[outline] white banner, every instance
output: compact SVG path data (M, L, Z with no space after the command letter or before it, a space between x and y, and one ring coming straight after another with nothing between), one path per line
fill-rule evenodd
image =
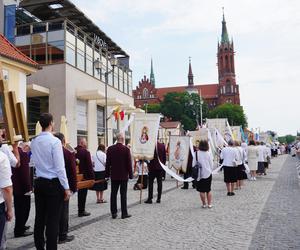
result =
M159 124L160 118L160 114L150 114L136 113L135 116L132 128L132 154L135 159L148 160L152 160L154 156L154 152L157 139Z

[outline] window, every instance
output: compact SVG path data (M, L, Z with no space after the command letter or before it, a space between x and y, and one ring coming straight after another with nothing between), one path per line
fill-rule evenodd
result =
M124 85L123 70L120 68L118 69L119 73L119 90L122 92L124 92Z
M14 43L14 34L16 15L16 6L14 5L9 5L4 7L4 17L5 15L4 22L4 34L11 43ZM2 17L1 18L2 20Z
M63 41L59 41L49 42L48 45L48 64L63 62L64 60L64 41L62 40Z
M227 54L225 57L225 66L226 72L229 72L229 60Z
M114 67L113 72L114 79L113 80L113 84L114 88L118 89L119 85L118 71L118 67Z
M93 51L92 47L91 47L87 45L86 48L86 73L90 74L88 75L93 75Z
M77 138L82 137L87 137L87 101L77 100L76 110L77 126Z
M100 106L97 106L97 135L100 136L104 136L105 128L105 117L104 112L105 114L104 107Z
M85 71L85 45L83 41L77 38L77 68L83 71Z
M149 94L148 89L146 88L144 88L143 93L143 97L144 99L148 98Z

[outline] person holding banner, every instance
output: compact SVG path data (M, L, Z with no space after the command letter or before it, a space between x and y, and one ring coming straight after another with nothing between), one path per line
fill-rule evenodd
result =
M224 178L224 182L226 183L227 191L227 196L232 196L236 194L233 192L234 188L234 183L237 182L237 163L238 157L237 150L233 147L234 145L233 141L229 139L228 146L228 147L223 148L220 155L221 160L223 160Z
M213 207L211 201L212 203L211 184L212 180L213 162L213 157L209 152L209 145L207 140L201 140L199 143L199 150L195 152L196 156L193 161L193 166L196 165L196 160L200 163L201 167L202 168L198 170L198 177L196 181L196 188L199 193L200 191L200 198L202 202L202 208L207 208L205 207L211 208ZM206 202L207 199L207 204Z
M125 138L123 133L118 133L116 137L117 137L117 143L111 146L107 149L106 168L106 172L105 176L108 178L111 177L111 190L110 207L112 218L115 219L117 218L117 194L120 187L121 203L122 219L130 218L131 216L127 210L127 192L128 178L131 179L133 178L132 167L132 163L130 149L124 145Z
M164 165L166 162L166 152L165 145L161 143L157 140L157 144L154 153L154 159L151 160L148 166L149 173L148 174L149 178L148 189L148 199L144 202L147 204L152 204L153 194L153 186L154 180L156 177L157 183L157 188L158 194L156 202L159 203L161 202L162 188L162 180L164 173L164 171L159 162L160 160Z
M87 149L87 142L86 140L83 136L79 141L79 145L75 148L77 152L76 153L76 157L79 161L79 173L84 175L84 179L87 180L92 180L95 178L94 173L93 166L90 153ZM87 188L83 188L78 190L78 216L81 217L86 216L90 216L90 213L85 210L86 200L88 190Z

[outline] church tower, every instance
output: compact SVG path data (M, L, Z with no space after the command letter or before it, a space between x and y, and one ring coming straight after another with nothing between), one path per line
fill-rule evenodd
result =
M150 81L153 86L155 86L155 79L153 67L153 61L151 57L151 68L150 77Z
M189 87L193 87L194 85L194 79L193 79L194 77L192 72L191 59L190 57L189 60L189 64L188 79L188 85Z
M224 12L223 11L222 29L221 40L218 44L218 50L217 55L218 61L217 65L218 65L219 92L219 104L228 103L236 104L240 105L239 94L239 87L236 83L235 73L234 54L235 56L233 40L230 41L227 29Z

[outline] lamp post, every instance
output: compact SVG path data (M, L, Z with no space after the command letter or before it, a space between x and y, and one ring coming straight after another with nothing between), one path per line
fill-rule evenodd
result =
M106 61L106 69L104 73L101 72L101 71L103 64L98 57L94 62L94 66L97 71L97 73L104 76L105 80L105 142L106 148L108 145L108 119L109 119L107 115L108 111L108 75L112 73L114 69L115 66L117 66L118 62L117 58L115 58L112 56L109 60L109 56L107 48L105 49ZM108 63L109 61L113 69L109 70L108 70Z

